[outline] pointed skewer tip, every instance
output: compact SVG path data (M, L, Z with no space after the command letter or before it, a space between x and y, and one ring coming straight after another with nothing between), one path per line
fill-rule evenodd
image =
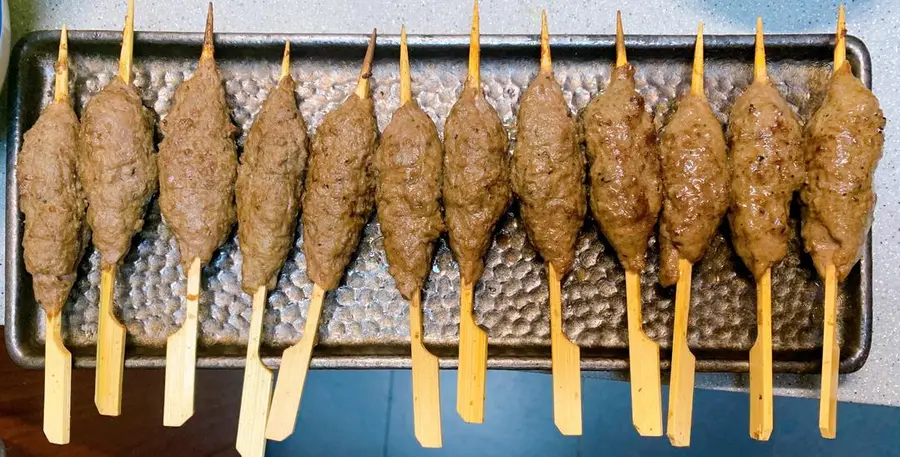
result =
M356 88L355 93L361 100L369 97L370 82L372 71L372 64L374 57L374 50L377 39L377 29L373 29L368 44Z
M624 40L624 31L622 21L621 11L617 11L616 18L616 39L615 43L616 53L616 67L621 67L627 65L627 58Z
M466 85L472 87L480 87L480 25L478 0L474 0L474 5L470 37L468 72L468 76Z
M412 99L411 90L411 79L409 59L407 40L405 25L401 25L400 55L400 105L403 106Z
M206 60L214 60L214 42L213 38L214 22L214 16L213 3L209 1L205 28L204 33L203 47L201 57L201 61Z
M552 72L552 62L549 39L549 35L546 10L542 10L540 44L540 70L543 72Z

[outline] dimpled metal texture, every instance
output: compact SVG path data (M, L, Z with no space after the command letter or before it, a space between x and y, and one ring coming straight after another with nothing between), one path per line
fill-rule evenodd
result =
M314 367L408 367L409 310L388 273L379 227L373 217L339 287L326 294ZM527 239L515 204L499 226L475 295L476 320L488 331L492 368L549 368L549 317L547 279L543 263ZM162 366L167 338L183 322L185 281L175 241L152 201L145 225L120 269L115 289L115 311L127 329L130 366ZM688 342L698 357L698 370L743 371L756 334L756 292L752 276L733 251L725 223L703 259L694 268ZM569 337L580 345L584 369L625 369L627 358L624 271L592 220L587 219L578 242L575 267L564 283L564 328ZM822 335L821 284L801 246L796 230L786 259L773 270L773 332L775 366L780 371L810 371L819 362ZM241 255L234 234L203 269L198 364L211 367L241 366L249 325L250 299L240 288ZM326 113L342 102L355 88L365 37L350 37L330 47L294 38L292 73L301 110L312 134ZM276 85L282 41L259 36L220 38L216 54L241 145L266 94ZM442 46L439 37L411 38L412 85L414 97L441 129L463 83L466 71L466 44L462 38ZM139 35L133 79L146 105L162 119L167 115L175 88L192 74L200 50L195 35L168 45L153 34ZM281 350L301 338L311 291L298 226L297 239L267 303L262 350L268 364L277 365ZM493 37L483 50L482 80L485 93L507 127L514 147L516 113L521 95L537 71L537 46L523 36L506 48L501 37ZM444 237L436 245L433 265L424 293L425 343L450 367L456 365L459 272ZM638 37L630 50L638 87L660 126L690 82L690 39L674 50L641 49ZM608 82L613 54L608 40L594 46L561 37L555 40L553 69L574 114L580 111ZM798 58L770 50L769 72L772 80L805 121L818 104L830 71L827 52L807 52ZM97 333L99 266L98 253L88 250L65 313L64 339L76 354L76 365L91 366ZM106 34L103 46L88 40L92 35L74 33L70 40L72 87L77 112L116 74L117 34ZM731 105L751 80L751 47L716 52L715 41L707 46L706 91L712 107L724 125ZM649 336L660 343L666 360L672 336L674 290L657 286L658 252L656 241L651 239L647 269L642 276L643 325ZM371 86L379 127L383 130L397 106L399 90L396 38L380 38ZM840 289L839 340L858 341L864 308L858 267ZM40 69L42 89L32 112L49 103L52 80L52 39L43 52L22 63ZM37 342L43 342L43 316L34 311L30 324ZM35 306L24 297L13 306ZM24 288L31 285L22 271Z

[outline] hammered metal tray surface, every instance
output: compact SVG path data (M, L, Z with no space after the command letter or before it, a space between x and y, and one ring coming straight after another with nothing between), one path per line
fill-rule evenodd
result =
M291 39L298 100L311 132L354 88L366 41L365 36L291 35L218 35L216 51L234 121L240 128L240 145L267 92L276 84L284 39ZM373 219L340 287L326 296L313 367L404 367L409 365L408 308L388 274L378 225ZM491 368L545 369L550 367L548 290L542 262L527 240L515 206L500 225L476 293L477 320L489 333ZM15 161L23 134L50 100L58 32L38 32L23 38L14 54L11 87L11 126L7 159L7 339L12 357L21 365L38 368L43 362L43 313L37 310L21 254L22 216L18 209ZM156 201L119 272L115 290L115 310L127 331L127 367L163 367L166 338L182 324L185 280L172 232L162 223ZM688 339L701 371L745 371L756 327L754 281L733 251L724 225L703 261L695 265ZM580 345L584 370L625 369L627 362L624 272L593 222L588 219L580 236L575 268L564 284L564 325L568 336ZM820 366L822 331L822 286L795 233L787 258L773 270L773 319L774 369L780 372L813 372ZM239 289L241 255L233 235L203 271L198 362L201 367L243 366L251 299ZM770 77L804 120L819 105L830 70L832 37L816 36L767 36ZM139 88L146 106L164 119L176 87L193 73L201 45L200 34L139 33L136 40L134 84ZM639 89L660 123L689 84L693 36L629 36L628 45ZM456 36L410 37L414 97L441 129L462 84L466 70L467 38ZM537 70L538 42L534 36L484 36L482 69L485 92L515 140L515 115L521 94ZM614 54L612 36L557 36L552 41L555 74L573 111L579 111L607 83ZM312 286L307 277L299 236L267 304L262 352L268 365L277 366L282 349L300 339ZM439 241L424 296L425 340L447 368L457 363L459 272L445 241ZM706 38L706 87L710 102L723 124L732 103L751 80L752 36L710 36ZM857 370L864 363L871 339L870 242L860 263L840 289L839 330L842 372ZM89 249L80 267L78 280L64 312L64 337L78 367L93 366L97 332L99 255ZM109 32L70 32L71 90L79 113L87 101L115 76L120 34ZM673 318L673 290L656 285L658 250L653 240L642 284L644 329L663 346L663 366L667 368ZM398 105L398 38L379 37L372 86L379 126L383 130ZM858 74L870 85L870 63L864 44L851 37L848 52Z

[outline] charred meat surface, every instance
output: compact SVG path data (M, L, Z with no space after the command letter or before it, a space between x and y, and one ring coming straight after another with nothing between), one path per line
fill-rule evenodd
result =
M665 287L676 284L679 275L678 262L681 257L694 264L702 258L729 205L729 171L727 167L726 144L721 126L704 97L686 93L679 101L677 109L662 132L660 145L663 189L663 206L659 240L661 245L660 283Z
M88 200L87 220L92 232L92 242L101 255L101 266L105 268L120 263L129 250L133 236L141 230L144 222L143 217L146 205L157 190L157 156L154 146L154 119L149 110L144 107L137 88L116 78L89 102L84 111L82 121L80 156L78 164L79 176Z
M883 130L886 122L877 99L851 72L850 64L846 63L831 77L823 104L808 123L805 133L805 159L807 175L801 195L804 204L802 230L805 248L811 255L818 273L824 278L827 264L835 264L838 280L844 280L858 260L871 224L876 197L873 188L873 174L882 154L884 139Z
M508 137L499 116L486 100L480 87L470 87L466 85L447 119L444 132L444 148L443 200L450 245L460 266L461 275L470 284L477 282L484 269L483 258L490 245L495 225L505 212L511 199L509 179Z
M77 178L77 164L79 122L74 112L67 102L56 102L47 107L34 125L24 136L22 149L17 160L20 207L25 216L23 240L25 267L32 274L35 298L48 315L59 312L67 299L75 280L77 267L87 242L88 233L84 220L87 205L81 185Z
M352 93L347 100L336 109L326 115L312 140L306 188L303 198L304 217L303 226L303 249L307 263L307 273L313 282L326 290L334 289L339 283L360 239L362 230L374 209L375 180L373 162L378 141L378 129L374 112L374 102L369 98L362 98Z
M238 171L235 191L238 220L238 235L242 258L242 288L252 296L261 285L271 289L275 287L278 272L284 264L293 242L301 203L303 180L308 152L308 142L305 123L298 108L295 98L295 82L288 75L270 92L248 134Z
M529 239L546 262L552 263L561 279L572 268L575 252L575 243L586 212L586 192L584 184L585 160L580 148L576 123L571 114L560 87L551 71L540 71L521 99L517 123L517 141L512 159L512 187L520 201L520 210Z
M615 250L625 269L640 272L645 267L645 252L657 221L661 205L660 174L658 143L652 117L645 109L644 98L635 90L634 69L630 64L614 69L609 85L603 93L594 98L581 115L589 166L591 210L603 233Z
M375 159L377 178L376 200L379 220L390 271L403 298L410 300L415 292L421 289L431 267L434 241L439 237L444 228L441 211L441 179L443 150L435 125L426 113L412 100L397 109L385 131Z
M732 108L729 123L731 152L730 156L732 177L730 194L731 208L728 216L735 250L757 279L787 254L790 232L793 228L790 224L790 207L794 192L800 189L803 181L802 148L802 128L798 119L787 102L770 83L757 80L747 88Z
M182 267L186 273L194 258L199 258L202 264L208 263L216 249L227 237L235 220L234 185L237 172L236 148L233 138L236 129L231 122L220 75L212 59L202 59L194 76L176 90L171 110L161 124L164 139L160 145L159 163L160 173L160 208L166 223L171 228L178 243Z

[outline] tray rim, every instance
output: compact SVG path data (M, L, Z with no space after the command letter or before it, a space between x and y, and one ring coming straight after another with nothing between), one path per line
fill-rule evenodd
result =
M24 71L19 64L39 44L58 41L59 30L41 30L25 34L15 45L10 63L8 108L10 113L7 146L6 207L5 337L9 355L16 365L30 369L43 368L43 348L31 344L25 336L18 304L21 298L20 276L25 274L21 250L22 224L19 209L15 164L26 127L20 109L24 104ZM870 353L872 332L872 232L870 228L859 264L861 312L858 330L861 340L856 350L840 359L840 373L851 373L861 369ZM336 45L366 46L368 34L304 34L216 33L217 46L272 46L290 40L295 46ZM406 356L313 356L311 368L342 369L395 369L410 367L410 357ZM552 35L552 46L559 48L613 51L615 35L597 34ZM766 34L766 48L808 48L834 45L834 34ZM679 48L693 49L695 35L628 35L629 47L651 50ZM849 34L846 40L848 57L865 87L872 88L871 57L865 42ZM135 46L160 44L201 45L203 33L167 32L135 32ZM550 370L550 357L488 357L488 368L519 370ZM469 35L408 35L409 47L468 48ZM709 50L747 50L753 47L755 35L704 35L704 45ZM539 35L481 35L482 49L512 47L538 47ZM698 359L695 368L701 372L748 372L748 360ZM71 48L88 39L118 45L122 33L115 31L76 30L67 32ZM629 365L627 359L602 357L581 360L581 369L588 371L625 371ZM243 368L245 361L244 355L198 356L197 368ZM773 371L777 373L815 373L821 368L818 362L773 360ZM124 365L129 368L164 368L164 357L143 355L127 357ZM399 35L379 35L378 48L399 48ZM95 368L94 356L73 357L74 368ZM458 360L454 357L441 357L440 368L457 368ZM262 358L267 367L278 368L280 356ZM662 360L661 369L669 369L669 360Z

